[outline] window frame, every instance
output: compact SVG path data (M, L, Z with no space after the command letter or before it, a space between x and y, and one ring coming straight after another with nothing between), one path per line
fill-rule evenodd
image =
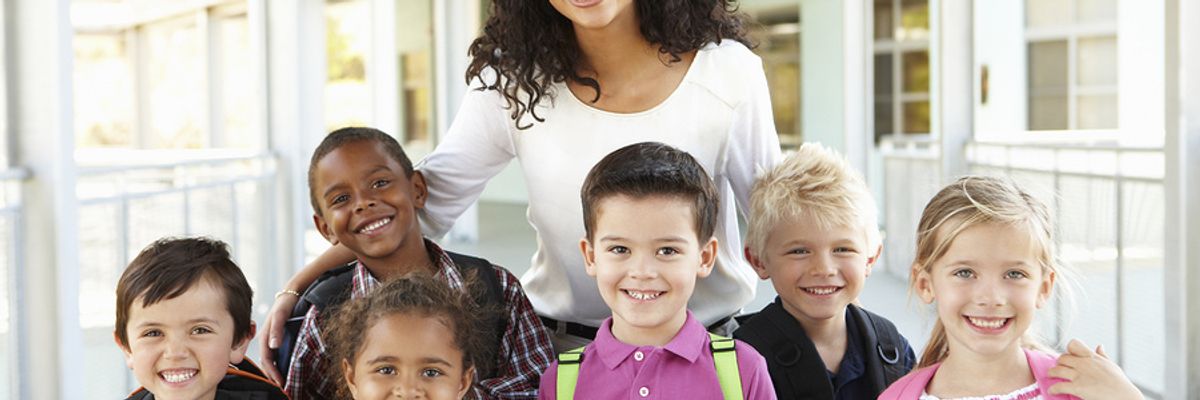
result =
M870 62L865 63L869 70L866 75L871 79L870 103L871 111L869 132L877 145L884 140L930 140L935 137L936 125L935 119L936 99L935 93L937 73L932 38L936 36L936 24L933 18L933 11L938 5L938 0L926 0L926 11L929 24L925 36L910 38L897 38L896 34L902 22L902 7L905 0L885 0L891 2L892 35L887 38L875 38L874 6L878 0L869 0L867 4L872 23L866 24L868 30L867 35L871 42ZM903 87L904 83L903 55L904 54L923 51L928 55L929 83L927 91L921 92L906 92ZM928 102L930 109L929 131L923 132L905 133L904 104L924 101ZM888 95L875 94L875 58L882 55L891 56L891 89ZM892 131L876 134L875 119L876 105L885 98L890 102Z
M1028 9L1029 1L1025 0L1022 7L1026 62L1025 70L1027 85L1030 80L1029 48L1032 44L1059 41L1067 41L1067 77L1066 91L1067 105L1067 126L1063 129L1032 129L1030 125L1031 115L1028 111L1033 93L1026 92L1026 120L1024 126L1025 132L1084 131L1100 131L1117 130L1120 124L1119 115L1115 126L1108 128L1079 128L1078 97L1082 95L1110 95L1117 96L1117 106L1119 111L1119 90L1120 70L1116 72L1117 81L1109 85L1082 85L1078 83L1078 62L1079 40L1084 39L1102 39L1111 38L1117 43L1116 62L1120 59L1118 25L1116 18L1111 21L1101 22L1079 22L1077 18L1077 7L1079 0L1067 0L1068 23L1062 25L1030 27Z

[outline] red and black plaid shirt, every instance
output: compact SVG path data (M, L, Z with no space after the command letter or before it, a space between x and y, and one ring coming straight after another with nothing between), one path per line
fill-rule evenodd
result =
M492 265L501 287L507 327L501 342L496 361L497 377L477 381L467 398L475 399L536 399L540 375L553 359L553 349L541 323L515 276L503 268ZM298 336L286 379L285 390L293 400L320 399L334 399L337 381L342 375L333 369L326 354L326 346L319 331L320 315L314 306L306 315ZM438 269L435 276L446 279L451 288L462 290L464 281L461 272L445 252L433 242L426 240L425 244ZM363 298L381 284L362 263L355 262L351 299Z

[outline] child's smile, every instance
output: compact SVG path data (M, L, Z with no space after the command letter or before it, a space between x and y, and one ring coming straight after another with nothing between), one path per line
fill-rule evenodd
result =
M708 276L715 260L715 240L709 240L703 247L697 240L692 206L682 199L662 196L639 198L620 195L600 201L593 241L581 240L588 274L595 277L602 297L613 312L613 333L620 341L636 345L662 345L670 341L686 321L686 308L697 278Z

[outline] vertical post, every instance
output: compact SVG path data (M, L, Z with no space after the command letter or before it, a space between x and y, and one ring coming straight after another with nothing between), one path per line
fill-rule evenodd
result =
M965 154L967 143L971 140L974 129L974 101L973 18L972 1L947 0L931 2L931 6L936 4L934 20L940 30L933 33L935 44L930 46L937 66L934 80L938 91L932 100L937 110L933 115L936 119L934 130L940 142L941 182L948 182L968 172Z
M1200 21L1200 5L1192 1L1166 0L1164 17L1166 56L1164 76L1166 84L1164 115L1166 130L1164 151L1166 160L1165 177L1166 210L1165 255L1165 310L1166 356L1164 397L1174 399L1200 399L1200 380L1194 378L1200 373L1200 293L1200 209L1194 202L1200 198L1200 96L1200 37L1200 27L1193 22Z
M435 131L439 137L447 130L469 86L461 79L469 63L466 51L479 29L479 6L477 0L438 0L433 2L434 38L435 80ZM470 243L477 242L479 237L478 205L477 201L461 215L447 235L451 240Z
M280 269L273 271L277 277L289 277L305 260L304 232L310 225L311 209L308 202L307 167L309 156L320 139L323 128L323 89L325 73L324 0L265 0L267 27L267 62L269 118L269 147L280 157L274 195L283 206L278 208L276 231L281 233L278 243L285 248L279 258Z
M396 25L397 21L397 0L370 0L369 7L371 14L370 41L366 72L372 99L372 126L403 140L400 130L400 100L401 89L399 77L399 63L397 49Z
M30 260L37 260L37 265L17 264L18 297L20 301L15 319L18 338L19 398L56 399L83 399L84 374L80 373L84 351L82 330L79 324L79 293L77 200L75 196L76 168L73 158L74 142L72 89L73 65L72 31L69 0L11 0L6 2L5 41L6 84L9 89L8 116L17 147L14 162L32 170L33 178L22 183L21 194L26 216L19 232L24 237L22 253Z

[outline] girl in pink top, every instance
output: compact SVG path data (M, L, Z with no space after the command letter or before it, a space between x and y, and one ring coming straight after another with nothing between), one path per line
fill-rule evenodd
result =
M1058 262L1048 208L1007 179L967 176L942 189L926 206L919 222L916 255L910 275L911 290L926 304L934 304L938 319L916 370L891 385L879 398L911 400L958 399L1010 400L1100 398L1139 399L1142 395L1098 347L1095 353L1077 341L1072 341L1068 354L1058 358L1046 351L1029 329L1036 313L1049 299L1063 267Z

